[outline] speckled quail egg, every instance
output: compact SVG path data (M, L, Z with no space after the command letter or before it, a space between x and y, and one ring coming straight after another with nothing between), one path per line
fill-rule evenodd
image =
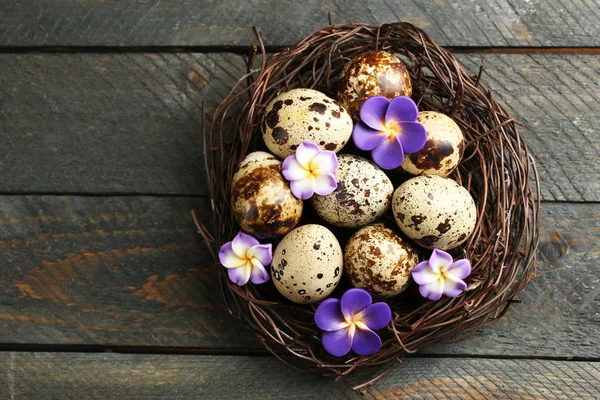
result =
M232 182L232 193L231 198L233 213L242 230L260 239L271 238L284 235L293 229L299 221L303 210L303 201L295 197L292 193L288 183L281 174L282 162L273 155L266 152L254 152L249 154L244 158L233 177Z
M393 213L396 221L402 232L422 247L430 249L435 248L445 250L454 248L465 242L472 233L476 225L477 211L474 200L466 189L451 179L433 175L425 175L410 179L398 187L394 193L392 204Z
M285 297L291 301L300 304L308 304L318 302L331 294L339 282L343 271L343 256L341 247L333 233L323 226L316 224L309 224L298 227L286 235L277 246L274 252L271 267L271 275L276 289Z
M358 55L348 62L343 69L339 79L337 98L350 114L354 120L358 120L360 109L364 101L370 97L377 95L381 95L391 99L398 96L412 96L412 85L408 71L404 63L398 58L392 54L384 51L370 51Z
M464 148L464 137L462 132L458 125L449 117L441 113L433 111L421 111L416 122L423 124L427 132L427 141L424 147L418 152L406 155L403 162L399 168L413 175L437 175L445 177L451 174L453 170L457 167L462 157Z
M313 207L322 219L336 226L343 227L359 227L374 221L382 215L390 206L394 188L391 181L381 169L363 157L350 154L343 154L338 156L339 166L334 175L337 181L337 187L334 192L325 196L315 195L312 201Z
M262 123L263 138L266 145L271 152L281 158L285 158L293 154L299 145L305 141L310 141L319 145L322 149L337 152L341 150L348 142L352 133L353 126L351 118L344 108L335 100L318 91L311 89L293 89L280 94L269 103L266 109Z
M380 223L365 226L353 234L346 245L344 252L344 258L345 272L354 286L367 289L370 293L386 297L392 297L398 295L408 287L412 269L417 265L419 261L417 252L412 245L395 234L393 230Z

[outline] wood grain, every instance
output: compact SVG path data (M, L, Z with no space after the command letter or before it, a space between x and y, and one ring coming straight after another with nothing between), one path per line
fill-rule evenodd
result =
M502 0L474 3L467 0L450 1L446 0L423 1L381 0L370 1L348 0L273 1L263 0L250 2L238 0L216 2L211 0L191 1L178 0L113 2L94 0L75 2L67 0L42 0L30 3L16 0L6 0L0 3L0 46L246 46L254 41L250 28L254 25L260 27L267 45L282 46L292 45L311 32L328 24L327 13L331 12L335 23L371 23L378 24L405 20L427 30L439 44L454 46L600 46L600 29L596 21L600 15L598 0L576 0L520 1Z
M430 399L487 399L491 398L514 399L593 399L600 395L600 362L567 362L563 361L420 358L409 359L397 366L373 386L360 393L353 391L346 383L299 373L288 368L283 368L276 359L270 357L139 355L112 354L18 353L0 353L0 395L4 398L40 398L41 392L46 400L113 398L126 399L220 399L235 398L256 399L405 399L409 398Z
M207 117L245 70L242 57L225 53L213 54L180 53L174 54L62 54L58 55L0 54L3 72L0 76L0 127L5 142L0 148L0 174L3 180L0 193L78 193L97 194L120 193L203 195L207 193L200 146L202 113L201 104L205 101ZM542 199L568 201L600 201L600 165L593 161L600 157L600 144L595 138L596 127L600 125L600 56L518 55L486 55L483 82L490 85L494 92L526 126L522 131L540 168ZM477 73L481 56L471 54L458 56L470 72Z
M134 346L167 346L232 349L261 349L260 345L251 332L226 312L219 292L217 279L191 221L189 210L195 206L199 209L204 222L209 223L206 200L194 198L143 197L0 196L0 293L0 343L15 344L31 343L69 345ZM464 354L569 357L600 357L600 343L596 339L600 334L600 272L597 267L600 260L600 204L544 204L538 277L519 297L524 303L515 305L506 317L466 341L452 345L435 346L425 351L437 354Z

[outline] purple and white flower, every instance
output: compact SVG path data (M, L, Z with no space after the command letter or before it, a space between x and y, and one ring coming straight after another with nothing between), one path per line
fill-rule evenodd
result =
M360 121L355 124L352 135L355 144L360 150L370 151L374 162L382 168L387 170L394 169L400 166L404 159L404 153L415 153L423 148L427 140L427 133L425 127L416 121L418 116L418 108L411 98L404 96L399 96L389 101L385 96L373 96L366 100L360 108Z
M249 280L255 284L261 284L270 280L270 275L266 267L270 266L272 259L272 244L260 244L258 240L251 236L240 231L232 241L226 243L220 248L219 255L219 259L222 265L228 269L228 275L231 281L240 286L245 285Z
M327 150L323 150L316 144L312 142L303 142L297 148L295 154L288 157L284 160L282 167L282 174L290 183L290 188L295 197L305 200L313 196L314 192L320 195L326 195L330 194L337 188L337 184L334 174L338 167L338 161L335 153Z
M412 271L413 280L419 285L419 290L422 296L432 300L439 300L443 294L449 297L454 297L458 296L466 289L467 285L463 280L471 274L471 266L469 260L465 259L461 259L453 262L452 257L448 253L435 248L428 261L420 262Z
M349 353L351 349L357 354L363 356L369 355L378 351L382 345L380 337L372 330L385 328L391 320L391 309L385 302L372 303L372 298L367 290L355 288L345 292L341 299L330 298L323 301L316 310L315 317L315 322L319 328L323 330L322 341L324 347L332 356L341 357Z

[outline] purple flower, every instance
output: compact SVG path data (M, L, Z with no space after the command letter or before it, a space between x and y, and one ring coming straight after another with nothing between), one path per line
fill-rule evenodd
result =
M232 241L226 243L220 248L219 255L219 259L222 265L228 269L228 273L230 280L240 286L245 285L249 280L255 284L261 284L270 280L270 275L265 267L269 266L272 260L272 244L260 244L257 239L240 231Z
M366 290L354 288L346 291L340 300L331 298L323 301L316 310L315 317L315 322L319 328L325 331L322 336L322 342L325 349L332 355L338 357L346 355L351 349L356 353L362 356L373 354L382 347L381 338L372 330L384 328L391 321L391 309L385 302L372 303L371 295Z
M466 289L467 285L463 280L471 273L471 266L469 260L465 259L461 259L454 262L450 254L441 250L435 248L429 260L419 263L412 271L412 276L415 282L420 285L419 289L422 296L432 300L439 300L443 294L450 297L455 297L459 295Z
M389 101L385 96L374 96L367 99L360 108L360 121L355 124L353 131L353 139L356 146L362 150L371 151L373 161L383 169L394 169L400 166L404 158L404 153L415 153L423 148L427 140L427 135L425 127L416 121L418 116L418 108L411 98L404 96L399 96Z
M315 192L319 195L327 195L333 192L337 188L337 183L334 174L338 167L338 162L337 157L334 152L326 150L322 150L318 145L312 142L304 142L298 146L295 154L286 158L283 163L282 170L282 174L290 183L290 188L295 197L305 200L311 197Z

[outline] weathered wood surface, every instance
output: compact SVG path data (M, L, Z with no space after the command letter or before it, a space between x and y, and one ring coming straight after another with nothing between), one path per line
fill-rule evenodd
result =
M249 45L254 39L249 27L259 26L268 45L292 45L311 32L328 24L327 13L331 11L335 23L369 23L378 24L405 20L427 30L440 44L454 46L600 46L600 28L597 23L600 13L600 3L596 0L572 0L522 1L500 0L489 2L434 0L427 1L378 0L372 1L346 0L274 1L184 1L180 0L113 2L97 0L74 2L67 0L43 0L32 2L5 0L0 3L0 45L9 46L230 46Z
M260 349L261 345L249 330L227 313L222 301L214 271L209 265L209 257L194 229L188 210L194 207L201 209L204 222L211 223L206 212L209 201L195 198L28 196L0 196L0 342L11 344L37 343L42 344L122 346L174 346L203 348ZM439 345L427 351L440 354L465 354L570 357L600 357L600 322L599 272L600 204L544 204L543 211L539 276L519 297L524 303L515 306L506 317L466 341L450 346Z
M0 173L3 193L125 193L203 195L207 193L201 153L201 103L205 101L208 116L245 70L242 57L230 54L177 53L173 54L0 54L0 130L3 135L3 144L0 148ZM600 56L518 55L485 55L486 72L482 79L527 127L522 129L523 135L537 160L542 182L541 188L543 200L580 201L600 201L600 164L594 161L600 157L600 145L596 138L596 127L600 125ZM480 55L459 55L469 72L477 73Z
M492 398L513 399L593 399L600 396L600 363L532 360L509 360L433 358L412 358L397 366L380 380L360 393L352 390L347 384L298 372L281 366L278 361L270 357L142 355L51 353L11 353L0 353L0 397L7 399L85 399L108 398L131 399L228 399L235 398L256 399L405 399L409 398L430 399L488 399Z

